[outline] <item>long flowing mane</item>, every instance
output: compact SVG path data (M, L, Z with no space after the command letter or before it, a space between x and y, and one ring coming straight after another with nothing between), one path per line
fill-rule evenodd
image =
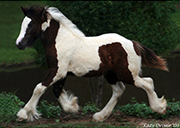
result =
M54 7L49 7L48 9L47 7L47 11L52 17L52 18L59 22L64 26L76 36L79 38L81 38L85 37L84 33L82 32L77 28L75 24L74 24L64 15L56 8Z

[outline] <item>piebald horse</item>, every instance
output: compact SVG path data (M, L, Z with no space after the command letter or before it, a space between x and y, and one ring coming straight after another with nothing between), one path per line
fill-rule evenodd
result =
M17 114L19 120L26 120L31 121L40 118L40 114L37 112L36 107L40 98L47 88L53 85L53 92L65 112L71 112L76 113L79 109L77 102L77 97L72 94L70 96L63 88L67 74L72 74L79 77L91 77L103 75L112 88L112 96L108 103L101 111L94 114L93 116L93 120L98 121L104 121L111 113L117 102L119 97L123 94L125 87L123 83L131 84L146 91L149 101L151 109L156 112L161 114L165 114L167 105L165 97L159 98L154 90L154 86L152 78L148 77L144 79L141 75L141 65L145 65L164 70L168 70L166 66L166 61L156 55L153 51L136 41L132 41L116 33L104 34L99 36L87 37L67 18L55 7L48 7L32 6L28 8L21 8L25 16L22 23L20 33L16 41L16 45L20 50L24 50L26 47L31 46L34 41L39 38L42 40L43 45L49 70L43 81L36 86L33 92L32 96L28 102Z

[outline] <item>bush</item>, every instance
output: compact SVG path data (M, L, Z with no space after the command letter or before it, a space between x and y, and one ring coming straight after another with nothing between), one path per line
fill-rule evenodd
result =
M94 113L100 110L100 109L97 108L96 104L92 103L86 103L84 107L82 107L83 114L86 115L89 113Z
M168 102L168 107L169 105L170 109L167 109L167 113L162 115L152 111L149 106L148 107L145 103L141 103L141 104L137 102L135 98L132 98L131 103L129 103L129 104L118 107L118 110L122 111L123 113L127 115L139 117L143 118L147 118L152 117L156 119L163 119L167 118L171 116L178 115L180 115L180 101L176 102Z
M171 1L150 1L146 2L142 1L55 1L54 3L49 5L59 8L62 13L64 14L71 20L88 36L96 36L100 34L107 33L118 33L123 36L132 40L136 40L140 42L154 51L158 54L163 54L169 52L175 48L180 41L179 34L180 36L180 29L171 18L170 15L171 13L176 11L175 2Z
M20 101L20 100L17 96L16 97L14 93L10 93L2 92L4 93L0 93L0 122L7 122L5 123L16 120L17 116L16 118L16 115L19 110L24 104L24 102Z
M42 117L47 118L54 118L58 116L60 116L60 114L62 110L60 107L61 106L55 106L52 102L50 105L47 101L43 100L37 108L42 115Z

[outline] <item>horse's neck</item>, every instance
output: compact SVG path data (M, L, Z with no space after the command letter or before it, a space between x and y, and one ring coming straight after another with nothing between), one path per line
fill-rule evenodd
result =
M79 41L80 43L83 38L80 38L74 34L74 33L64 26L65 25L60 24L60 26L57 36L56 41L57 39L56 43L62 43L60 44L70 45L68 46L69 48L71 44L74 45L72 44L77 45L78 45Z
M60 25L60 29L59 27L58 35L56 36L63 38L65 38L69 36L72 36L72 34L66 27L61 24Z
M72 56L73 53L77 50L78 46L82 44L83 39L81 38L79 38L70 31L66 27L61 24L60 25L60 29L59 27L58 33L56 39L56 45L57 51L60 56L63 55L68 56Z
M55 46L58 50L58 54L63 53L67 51L68 52L72 50L75 50L79 44L82 44L79 42L82 42L83 38L84 37L80 38L71 31L65 26L59 22L55 22L57 23L56 24L58 23L59 25L58 31L56 28L57 32L57 34L54 40L55 41L47 42L47 41L52 39L48 39L52 37L51 32L48 32L44 35L47 37L43 37L44 39L43 38L44 44L44 48L49 48L50 44L55 45ZM48 19L48 21L47 22L42 24L42 29L44 32L45 34L46 30L47 29L52 29L54 31L55 29L50 27L54 26L51 22L52 19ZM55 44L51 44L54 42L55 42ZM47 43L49 44L46 44Z

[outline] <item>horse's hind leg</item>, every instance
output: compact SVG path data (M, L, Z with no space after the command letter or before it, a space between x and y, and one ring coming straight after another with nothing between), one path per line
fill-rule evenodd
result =
M53 92L55 96L58 100L60 103L62 107L65 112L70 112L77 113L79 109L79 105L77 103L77 99L79 98L75 97L71 92L71 94L66 92L67 91L63 90L64 82L65 84L65 79L61 80L60 80L56 82L53 86Z
M120 85L117 81L115 85L111 85L113 93L111 98L109 102L107 104L101 111L94 114L93 116L93 120L98 121L103 121L107 118L108 118L116 104L118 100L118 96L119 98L123 93L125 89L125 87L123 83L121 82L120 81Z
M136 86L145 90L148 96L150 106L152 110L156 112L161 114L165 114L166 113L166 109L167 105L166 100L163 98L165 97L163 97L159 99L155 91L154 90L154 86L153 81L150 77L148 78L141 78L138 76L133 80L135 80L135 84Z

